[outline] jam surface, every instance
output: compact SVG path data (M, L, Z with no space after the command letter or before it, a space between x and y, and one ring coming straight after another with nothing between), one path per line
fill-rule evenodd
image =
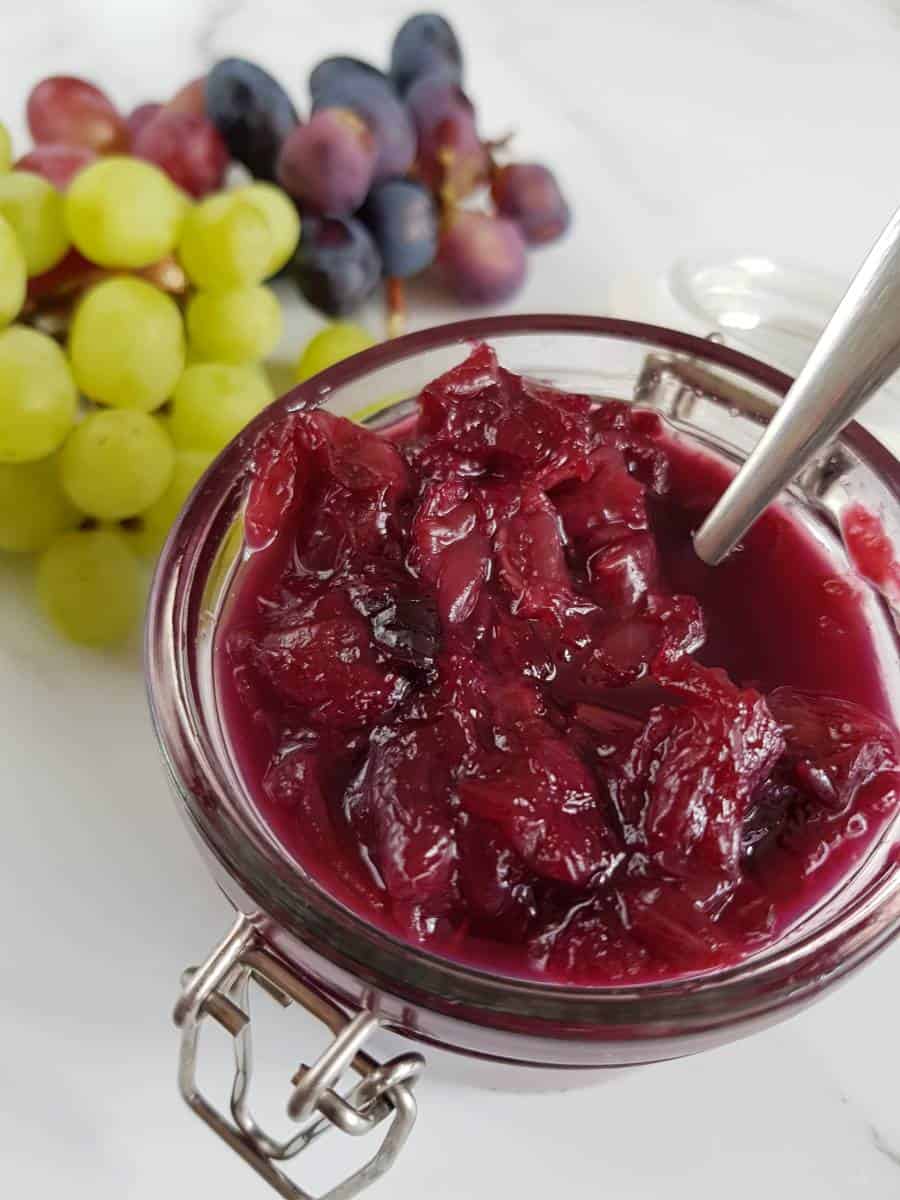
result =
M321 411L292 413L259 446L244 519L250 554L235 582L216 645L218 686L235 760L260 811L288 855L326 890L371 922L432 952L507 973L584 985L620 985L715 968L754 953L822 900L862 860L899 805L898 740L874 631L873 603L785 509L771 508L725 565L709 569L694 555L690 536L730 479L728 467L674 436L653 412L557 391L501 369L488 346L476 346L468 360L422 390L416 420L391 439Z

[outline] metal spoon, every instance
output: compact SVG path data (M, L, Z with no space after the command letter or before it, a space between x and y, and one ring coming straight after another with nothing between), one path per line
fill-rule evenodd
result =
M818 452L834 439L868 399L900 366L900 213L898 209L872 248L760 441L695 535L694 544L697 555L710 566L719 564L736 545L767 506Z

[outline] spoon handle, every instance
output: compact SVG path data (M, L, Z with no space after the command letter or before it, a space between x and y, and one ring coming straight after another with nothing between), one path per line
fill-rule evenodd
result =
M863 404L900 366L900 214L898 210L872 248L762 438L695 535L694 544L697 555L708 564L717 565L736 545L770 502L793 480L807 462L837 436Z

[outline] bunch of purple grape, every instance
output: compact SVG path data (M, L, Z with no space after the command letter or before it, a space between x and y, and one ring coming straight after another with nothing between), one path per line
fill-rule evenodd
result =
M392 308L402 312L402 281L435 265L453 296L464 303L491 304L509 299L526 277L526 246L554 240L569 227L570 210L551 171L538 163L498 163L499 146L481 139L473 105L462 88L463 62L459 41L446 19L433 13L410 16L394 37L388 73L351 56L330 57L316 65L309 78L311 115L301 122L288 94L265 70L243 59L228 58L215 65L206 78L205 110L233 156L259 178L278 181L297 203L303 222L299 248L288 270L304 297L317 308L334 317L351 313L386 279Z

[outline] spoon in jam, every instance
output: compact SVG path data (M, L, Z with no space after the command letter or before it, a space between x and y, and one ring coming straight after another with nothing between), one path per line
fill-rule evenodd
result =
M900 213L898 209L870 251L760 441L696 533L693 546L702 561L716 566L729 554L768 505L796 477L805 465L837 436L869 398L900 366Z

